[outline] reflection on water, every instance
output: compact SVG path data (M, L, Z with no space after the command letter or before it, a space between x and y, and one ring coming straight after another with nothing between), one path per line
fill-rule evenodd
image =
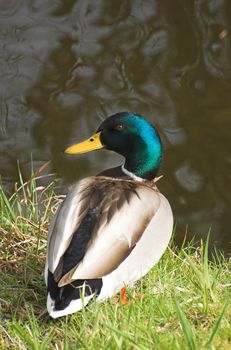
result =
M0 2L0 76L0 135L1 139L0 172L6 186L10 191L17 176L17 158L21 162L24 176L29 176L31 152L36 168L51 157L54 170L68 181L92 174L120 161L119 157L112 153L102 152L86 155L73 160L64 157L61 150L74 141L78 141L92 133L103 118L118 111L131 110L148 117L159 128L165 147L165 158L161 173L166 175L159 185L171 202L178 227L178 237L183 237L187 224L190 238L194 233L200 238L212 227L212 241L227 250L230 232L231 176L230 134L231 122L231 50L230 46L231 16L231 4L229 0L147 1L86 1L11 0Z

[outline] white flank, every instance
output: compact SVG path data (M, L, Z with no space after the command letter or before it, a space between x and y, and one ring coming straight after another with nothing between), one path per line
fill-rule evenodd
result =
M121 263L117 269L103 278L103 285L100 294L96 300L99 301L112 296L121 290L120 289L126 285L130 285L143 276L156 264L163 254L167 247L172 234L173 224L173 215L168 200L163 195L159 193L161 203L157 212L149 224L140 240L129 256Z

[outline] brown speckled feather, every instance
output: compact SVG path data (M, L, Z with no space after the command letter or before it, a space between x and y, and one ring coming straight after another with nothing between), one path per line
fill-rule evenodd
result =
M60 287L70 283L74 280L79 279L87 279L98 278L106 275L113 271L130 253L141 237L148 224L158 209L160 204L159 193L154 183L144 183L132 181L124 179L115 179L103 176L85 178L71 189L60 209L52 228L49 241L48 256L49 267L50 271L60 278L59 283ZM88 215L90 209L98 208L99 216L92 230L90 239L87 244L84 256L77 264L64 274L62 276L62 257L70 244L73 235L80 225L82 220Z

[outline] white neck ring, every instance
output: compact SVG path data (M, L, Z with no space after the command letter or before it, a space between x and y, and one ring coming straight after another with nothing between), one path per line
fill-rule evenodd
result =
M124 166L123 164L121 167L121 168L123 172L134 180L137 181L141 182L146 181L142 178L137 176L133 173L127 170Z

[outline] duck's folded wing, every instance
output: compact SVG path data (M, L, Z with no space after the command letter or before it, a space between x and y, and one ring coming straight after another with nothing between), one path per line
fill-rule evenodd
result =
M74 233L80 225L82 219L86 216L88 204L84 199L84 192L91 184L90 178L88 178L83 181L79 181L76 185L71 187L65 199L62 204L58 210L50 227L48 235L48 254L47 258L49 270L54 273L58 266L62 257L69 246L71 242ZM79 252L79 248L77 252Z
M81 181L69 194L63 204L55 220L49 242L49 248L48 259L49 269L54 275L54 277L60 287L70 283L74 280L81 279L93 279L102 277L113 271L127 257L138 242L150 221L157 211L160 204L159 194L156 190L142 184L121 180L115 180L103 177L93 177Z

